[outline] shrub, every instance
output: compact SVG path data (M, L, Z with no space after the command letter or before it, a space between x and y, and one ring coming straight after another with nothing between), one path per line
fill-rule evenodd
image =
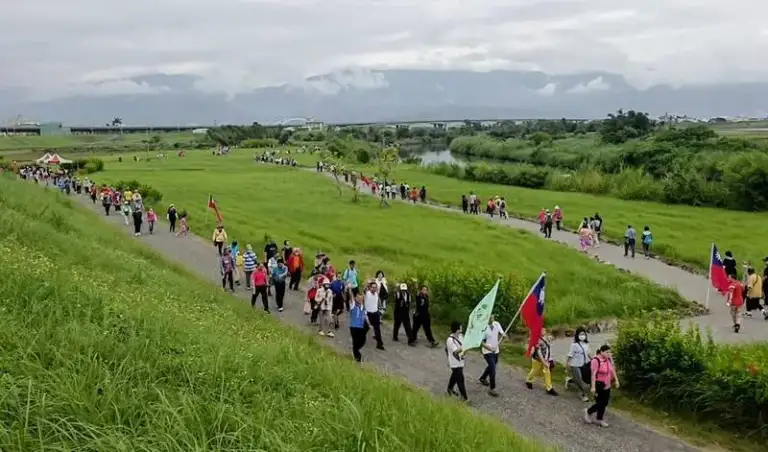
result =
M674 318L656 316L622 323L615 346L617 366L622 375L622 389L633 396L663 409L694 415L697 419L715 421L721 427L745 434L755 435L768 440L768 350L768 346L761 344L742 346L718 346L709 338L703 338L696 327L683 332Z
M138 181L134 180L126 181L121 180L111 185L119 191L124 191L129 190L133 192L138 191L140 195L141 195L145 205L154 204L158 203L162 200L163 196L159 191L148 185L142 184Z
M504 325L511 321L522 299L530 288L532 281L528 281L516 274L512 273L506 275L486 269L456 265L443 265L445 266L423 267L410 270L403 278L414 294L423 284L429 288L431 296L431 313L437 319L445 323L455 320L464 321L482 298L483 298L499 278L501 281L494 309L497 320Z
M278 140L269 138L265 138L261 139L247 139L243 141L238 145L243 148L270 148L277 147L279 144Z

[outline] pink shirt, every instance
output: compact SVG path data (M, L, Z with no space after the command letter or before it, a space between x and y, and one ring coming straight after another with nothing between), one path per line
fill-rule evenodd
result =
M612 378L614 371L613 363L609 360L596 357L591 360L591 372L596 375L595 381L603 382L606 386L606 387L610 387Z

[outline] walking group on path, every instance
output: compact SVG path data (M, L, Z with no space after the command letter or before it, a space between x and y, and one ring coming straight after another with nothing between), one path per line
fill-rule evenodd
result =
M416 320L409 336L406 324L415 317L420 317L421 312L429 313L428 304L424 303L425 311L411 313L409 304L421 294L421 288L416 296L406 287L397 284L390 286L383 274L379 272L364 285L356 277L358 293L352 293L352 273L361 274L355 265L354 272L348 272L350 265L340 277L330 278L329 274L335 275L328 256L320 257L320 268L312 270L315 288L319 280L321 288L326 289L325 295L317 296L319 290L315 291L315 304L310 300L308 292L313 285L311 281L305 281L304 291L300 291L303 278L298 275L295 283L292 277L296 272L298 264L303 258L301 250L291 247L289 243L284 243L283 255L273 260L283 260L282 264L276 262L272 269L281 269L276 272L277 278L268 276L274 273L267 270L267 278L263 278L264 271L256 281L267 288L267 297L263 297L263 288L258 291L263 300L275 296L275 306L282 278L288 281L286 298L291 302L284 305L289 318L298 319L288 312L292 309L309 317L311 322L313 312L320 308L317 318L322 320L321 313L325 306L332 324L331 332L338 332L335 322L343 323L347 317L354 358L355 350L361 351L370 330L374 330L374 336L381 338L381 332L376 333L369 314L378 312L380 317L389 307L412 343ZM541 400L534 402L537 398L534 394L530 396L518 391L511 391L500 396L496 391L497 382L507 387L514 380L515 370L509 369L501 374L497 374L498 353L501 345L494 339L499 339L498 328L490 321L482 349L485 362L482 374L478 376L478 385L488 385L489 394L499 396L502 403L490 402L497 397L475 400L475 405L497 413L515 429L529 433L548 442L555 442L567 450L583 451L592 450L592 447L582 447L578 439L583 432L572 422L573 416L568 416L555 404ZM245 251L233 240L224 237L225 231L222 224L221 232L217 229L213 236L214 248L210 256L217 256L217 272L223 279L224 286L242 296L247 293L252 299L255 286L252 272L246 279L246 267L255 273L258 266L266 260L268 269L270 259L254 258L255 253L246 246ZM434 377L439 374L440 362L439 355L428 353L421 347L397 348L394 353L384 352L371 357L371 362L383 366L381 371L388 372L395 371L417 384L433 388L439 383ZM615 435L593 435L595 445L619 451L641 451L648 444L655 444L659 450L696 450L678 440L666 437L637 424L618 417L614 423ZM156 229L154 234L140 236L152 247L178 259L205 275L205 254L198 238L190 235L190 240L177 241L168 239L166 234L158 235ZM451 369L448 387L443 386L452 396L457 394L464 399L468 392L474 392L473 388L467 388L464 383L465 350L461 349L462 335L462 326L460 322L454 322L451 333L446 339L444 347L448 364ZM587 421L600 423L608 399L604 390L600 388L611 375L612 369L607 363L610 359L609 353L604 353L595 373L594 394L600 397L590 409ZM333 302L339 287L337 282L335 294L331 286L336 281L344 282L343 294L347 291L351 294L343 296L344 312L349 307L348 315L343 317L337 308L334 315ZM543 365L534 364L548 355L537 353L532 361L532 370L527 381L532 383L537 375L545 375ZM539 435L541 427L556 422L556 435ZM549 415L536 409L520 411L523 406L535 406L530 404L548 407ZM303 299L310 304L309 312L298 307L302 305L301 299L290 293L298 293L304 295ZM277 248L271 239L265 247L265 258ZM179 214L169 207L165 220L178 219ZM391 295L387 289L385 296L380 287L401 289ZM250 292L238 290L247 281L251 283ZM333 346L344 346L347 340L334 339ZM177 234L169 224L169 234L173 236ZM435 347L434 338L428 338L431 347ZM322 331L327 332L329 322L325 322ZM294 248L286 260L287 248ZM548 336L543 336L541 345L547 342ZM217 241L222 243L220 257ZM329 289L331 310L327 309L329 296ZM397 329L393 329L393 343L396 335ZM390 306L392 297L397 305ZM230 285L229 271L234 284ZM92 201L87 204L97 207ZM536 428L532 423L540 422ZM231 259L224 259L228 253ZM284 265L288 272L280 268ZM350 281L348 289L345 282ZM598 358L602 353L595 353Z

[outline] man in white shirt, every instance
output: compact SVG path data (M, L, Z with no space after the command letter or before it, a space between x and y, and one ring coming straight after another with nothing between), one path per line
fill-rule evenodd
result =
M380 327L381 325L381 315L378 308L379 302L378 286L376 282L369 282L364 294L364 306L368 320L374 332L374 338L377 343L377 349L381 350L385 350L382 340Z
M495 391L496 385L496 368L498 363L499 347L500 340L504 333L502 326L495 320L495 316L491 315L485 331L485 336L481 344L481 351L487 363L487 367L482 375L479 379L480 383L485 386L489 386L489 390L488 394L496 398L499 394Z
M452 396L460 396L465 401L467 401L467 397L463 372L464 366L464 352L462 342L463 337L461 336L462 328L461 323L453 321L451 325L451 333L446 340L446 352L448 360L448 364L451 369L451 374L447 389L448 394ZM458 393L453 389L456 385L459 391Z

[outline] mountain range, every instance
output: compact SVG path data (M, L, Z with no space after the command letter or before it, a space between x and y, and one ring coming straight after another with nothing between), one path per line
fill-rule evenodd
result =
M565 75L553 75L540 72L506 71L479 72L444 70L346 70L310 77L298 83L262 88L231 96L221 93L205 92L197 88L198 78L194 76L153 74L113 82L141 88L129 94L100 92L98 84L92 86L94 93L77 94L46 101L28 101L16 90L0 90L0 119L20 115L42 121L61 121L69 125L97 125L120 116L126 125L164 125L273 123L292 118L312 117L328 123L395 121L485 119L559 118L600 118L620 108L640 110L655 115L667 113L694 116L763 116L768 109L768 82L752 83L724 83L675 87L667 85L657 85L642 89L634 87L622 75L606 72L594 72Z

